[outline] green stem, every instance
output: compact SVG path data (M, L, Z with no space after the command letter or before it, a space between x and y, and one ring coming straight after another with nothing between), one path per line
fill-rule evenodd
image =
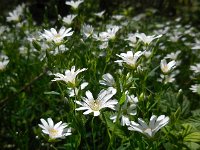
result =
M117 115L117 116L116 120L113 131L112 132L109 144L107 150L109 150L111 147L113 143L114 137L115 137L114 134L115 131L118 123L119 122L119 118L121 111L121 104Z
M94 126L94 116L92 119L91 125L92 129L92 133L93 143L93 149L95 150L96 148L95 143L95 139Z
M76 109L75 111L76 107L76 103L77 102L73 101L74 105L73 104L74 114L76 117ZM76 90L74 86L73 91L74 89L75 100L77 100Z

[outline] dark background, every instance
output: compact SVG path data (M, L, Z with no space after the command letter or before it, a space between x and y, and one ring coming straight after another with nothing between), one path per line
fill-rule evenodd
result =
M116 10L116 8L120 9L124 9L133 8L135 14L143 12L145 9L150 8L154 8L158 10L158 14L156 15L161 15L169 17L176 17L180 16L184 18L188 21L192 21L194 25L195 24L199 24L200 22L200 12L198 0L85 0L85 2L89 2L94 4L97 8L98 11L106 10L106 15L111 15L114 10ZM52 6L57 6L57 10L59 15L63 16L68 14L70 9L70 7L66 5L65 4L65 0L0 0L0 16L6 16L8 12L13 10L18 4L25 3L27 4L32 15L34 19L38 22L42 22L43 18L42 17L45 11L45 7L48 8L48 7L52 9ZM56 17L54 11L52 11L48 9L49 10L48 14L48 18L50 19L54 19Z

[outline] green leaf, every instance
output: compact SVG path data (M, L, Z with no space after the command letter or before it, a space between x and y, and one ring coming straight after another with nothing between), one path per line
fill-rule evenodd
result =
M192 116L196 117L194 116L200 116L200 109L195 109L197 110L190 111L192 112Z
M37 41L33 40L32 43L35 49L39 51L41 50L41 46L40 45Z
M51 91L49 92L44 92L44 94L49 95L59 95L61 94L55 91Z
M199 150L200 149L200 145L196 143L192 142L185 142L184 144L191 150Z
M192 129L192 126L189 124L184 124L182 125L184 129L182 133L183 138L184 137L191 133Z
M190 114L190 101L184 97L184 98L181 108L182 109L181 114L185 115L186 116L189 112Z
M125 102L126 98L126 94L124 93L123 93L120 99L119 104L121 105Z
M186 120L184 120L184 122L191 125L197 129L200 130L200 115L196 115L198 116L190 117Z
M190 134L188 134L188 135L184 137L184 141L187 142L200 142L200 132L194 132Z
M107 114L105 114L105 120L107 125L110 131L111 129L112 133L113 131L115 135L120 137L120 138L124 139L126 135L122 128L122 126L118 124L112 122Z

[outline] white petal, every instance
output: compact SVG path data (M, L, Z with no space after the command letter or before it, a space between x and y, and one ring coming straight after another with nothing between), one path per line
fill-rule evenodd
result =
M57 31L53 28L49 29L51 30L51 32L54 36L57 35Z
M152 129L155 128L155 122L157 118L154 114L150 119L149 127Z
M140 118L138 118L138 121L141 126L145 129L149 127L147 125L146 122L143 122L145 121Z
M49 127L53 128L54 127L54 123L52 119L50 118L47 119L47 120L49 124Z
M40 120L46 129L47 128L49 127L49 126L47 122L43 119L40 119Z
M94 112L94 116L99 116L100 114L100 112L98 111L92 111Z
M92 93L88 90L87 92L86 90L86 95L88 99L88 100L92 101L90 100L94 100Z
M86 115L90 113L92 112L94 112L90 109L89 109L82 114Z
M61 120L60 122L56 123L54 127L56 130L59 126L60 128L60 126L62 123L62 122Z

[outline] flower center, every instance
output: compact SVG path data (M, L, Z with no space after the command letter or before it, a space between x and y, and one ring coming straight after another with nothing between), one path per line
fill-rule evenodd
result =
M152 134L152 129L150 128L146 128L148 129L144 130L144 133L147 133L151 138Z
M55 37L56 38L61 38L61 35L60 34L56 34Z
M168 66L166 65L165 65L162 70L164 73L167 73L169 70Z
M91 104L91 106L92 110L97 111L99 111L100 107L98 101L94 100Z
M54 138L55 137L58 135L58 130L51 128L53 129L49 129L49 133L50 137Z

